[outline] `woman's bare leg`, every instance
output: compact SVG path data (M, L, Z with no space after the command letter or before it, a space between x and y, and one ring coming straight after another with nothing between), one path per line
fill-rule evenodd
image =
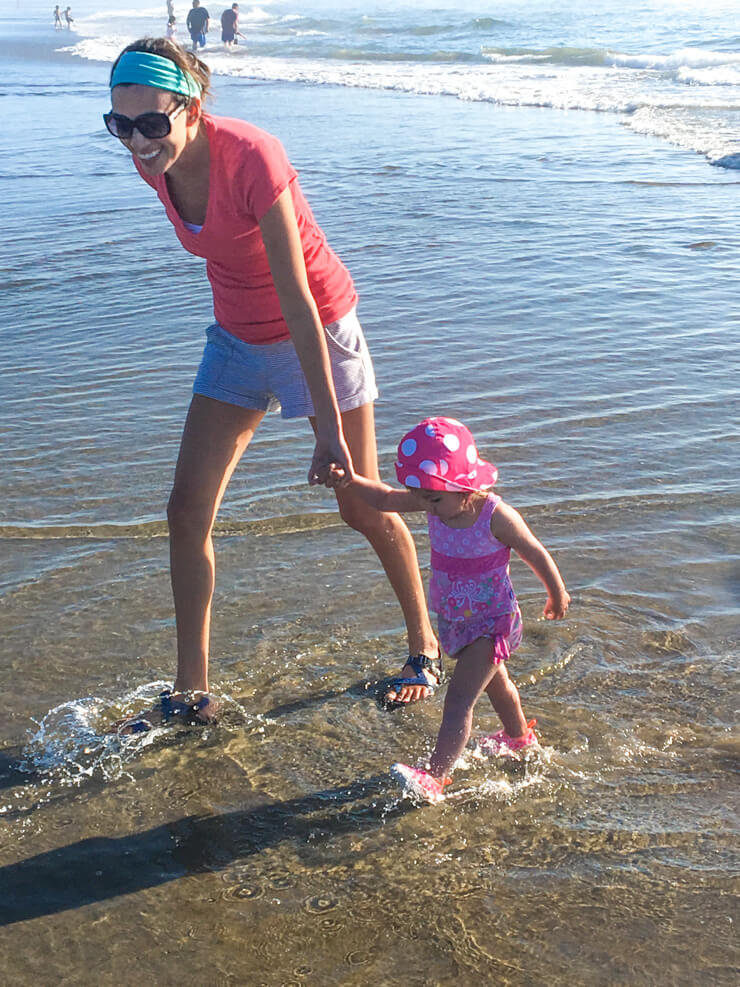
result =
M348 488L335 490L341 515L345 522L365 536L378 555L401 606L408 633L409 653L414 655L423 653L432 658L438 655L438 644L429 617L413 539L405 523L399 515L379 512L370 508ZM342 414L342 428L357 472L372 479L379 479L373 405L369 404ZM387 697L407 702L425 698L429 690L422 686L405 686L397 696L391 692ZM405 665L402 675L412 677L416 674L410 666ZM434 685L434 677L425 671L425 676Z
M235 406L195 394L192 400L185 424L167 513L169 521L171 573L177 629L178 663L174 692L208 690L208 661L211 607L215 578L215 564L211 532L224 493L235 467L251 440L265 412Z

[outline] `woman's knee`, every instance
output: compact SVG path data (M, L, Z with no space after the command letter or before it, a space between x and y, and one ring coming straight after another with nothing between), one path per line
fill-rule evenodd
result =
M193 537L204 538L209 535L213 525L213 506L192 495L186 489L175 486L171 492L167 506L167 517L170 534L176 537Z
M343 521L350 527L366 536L379 535L392 535L399 520L397 515L392 515L374 510L355 497L338 498L339 513Z

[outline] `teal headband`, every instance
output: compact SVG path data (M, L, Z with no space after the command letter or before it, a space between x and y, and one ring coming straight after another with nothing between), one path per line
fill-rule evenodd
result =
M113 72L110 84L111 89L119 84L138 84L166 90L190 97L200 97L201 87L191 75L185 72L171 59L153 53L137 51L127 51L122 54Z

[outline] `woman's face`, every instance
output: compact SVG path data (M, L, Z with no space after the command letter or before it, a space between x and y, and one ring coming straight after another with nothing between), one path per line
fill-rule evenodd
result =
M143 113L158 112L170 114L170 132L165 138L147 138L134 128L131 138L123 142L130 151L146 174L153 177L165 173L178 161L189 142L197 132L198 109L195 103L175 115L178 105L172 92L144 85L133 84L114 87L111 94L112 111L133 119Z

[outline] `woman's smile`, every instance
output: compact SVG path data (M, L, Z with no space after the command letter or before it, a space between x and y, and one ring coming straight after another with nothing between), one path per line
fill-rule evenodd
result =
M178 160L188 145L187 113L173 113L176 108L170 92L142 85L117 85L112 91L112 106L114 111L133 120L140 114L153 113L166 113L171 116L171 130L167 136L157 139L146 138L136 128L123 143L136 160L140 162L148 174L153 176L169 170Z

